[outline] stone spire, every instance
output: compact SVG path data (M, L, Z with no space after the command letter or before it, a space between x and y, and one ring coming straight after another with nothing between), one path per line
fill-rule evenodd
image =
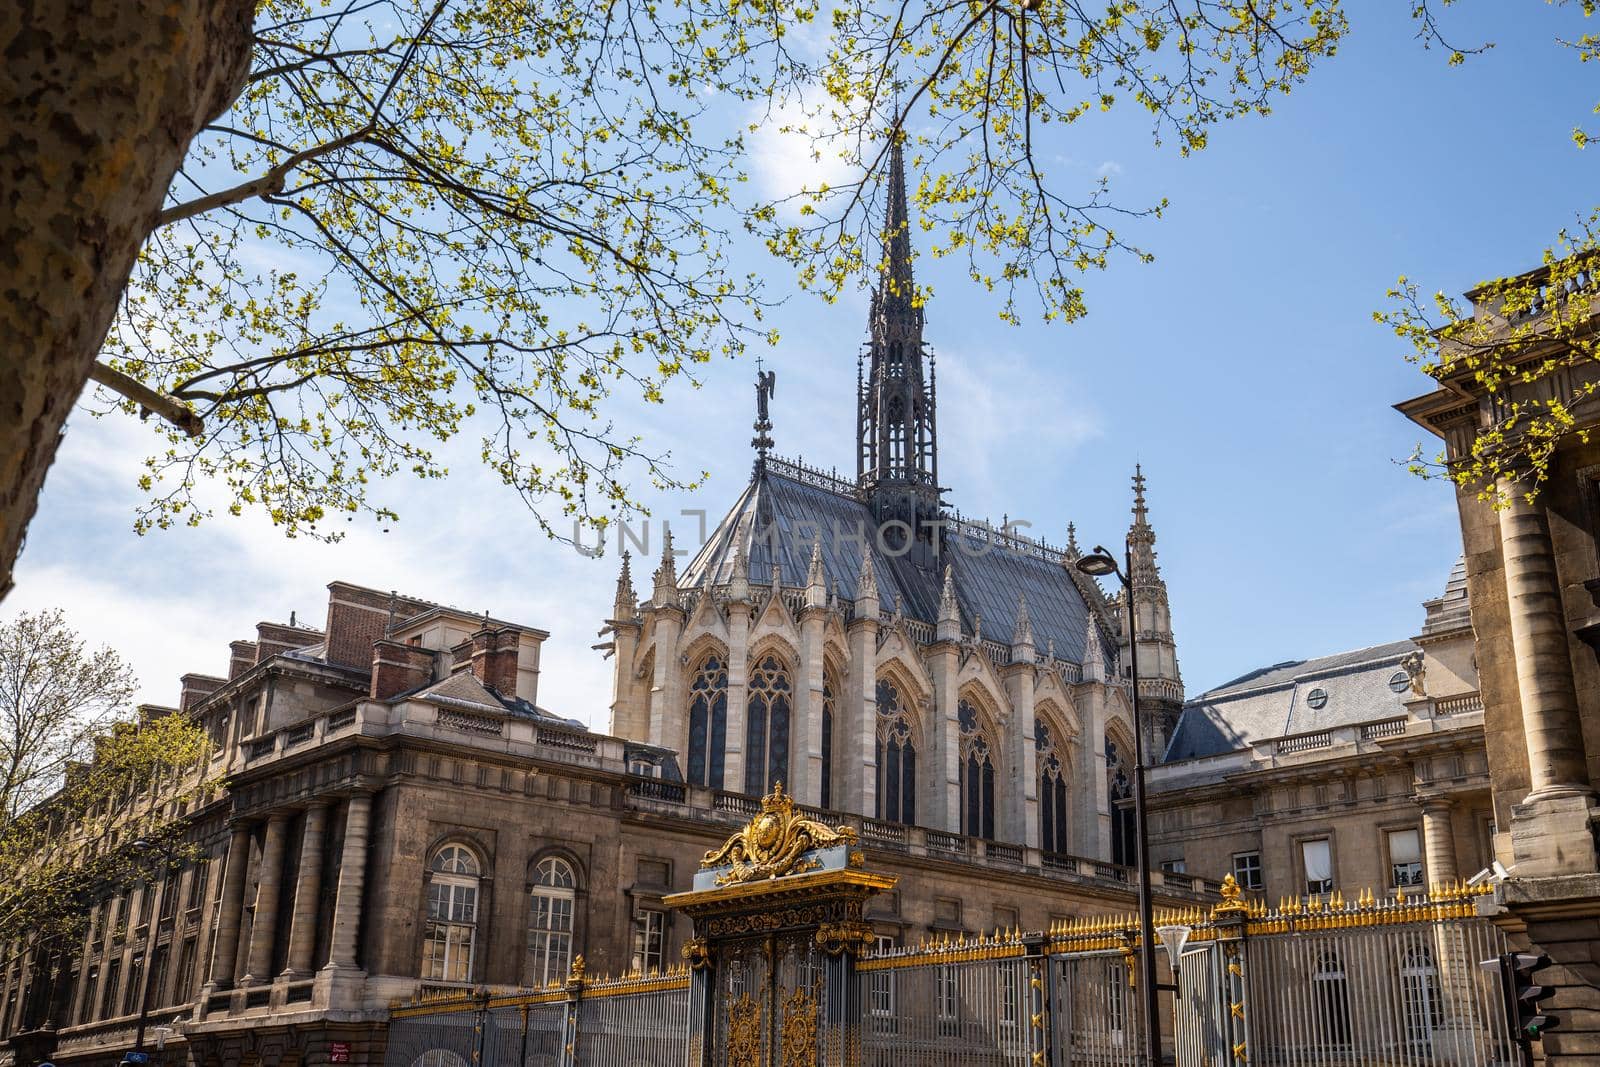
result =
M935 636L937 641L951 641L958 640L960 636L960 614L954 584L952 567L947 565L945 569Z
M1099 627L1092 617L1088 620L1087 635L1082 665L1082 680L1087 681L1105 681L1104 653L1101 642Z
M1027 607L1026 594L1019 594L1016 622L1011 639L1012 648L1016 650L1026 649L1029 653L1026 661L1031 661L1031 653L1034 647L1034 639Z
M612 618L619 620L632 619L637 612L637 601L631 574L631 555L625 548L622 553L622 562L615 593Z
M676 564L670 527L664 530L661 561L654 575L653 603L658 607L676 604L677 586Z
M1150 521L1146 496L1147 482L1138 464L1132 480L1133 493L1132 522L1127 537L1131 568L1131 603L1135 633L1122 633L1119 651L1122 663L1128 663L1131 650L1137 649L1140 701L1151 734L1146 738L1152 753L1159 755L1165 748L1182 710L1183 694L1166 585L1160 574L1155 548L1156 536Z
M813 542L807 578L806 595L806 607L825 607L827 602L827 590L820 541L820 537L816 537Z
M902 145L897 137L890 145L887 206L883 238L883 265L870 305L867 371L865 381L858 380L858 477L881 528L912 531L909 545L893 545L929 568L937 564L936 526L939 510L935 408L928 359L923 340L924 313L918 302L912 271L909 213Z
M858 580L854 606L856 618L868 618L876 621L878 617L880 599L875 577L871 551L864 549L860 575Z
M1075 561L1083 555L1076 538L1075 523L1069 522L1067 529L1067 541L1065 549L1065 553L1069 560Z

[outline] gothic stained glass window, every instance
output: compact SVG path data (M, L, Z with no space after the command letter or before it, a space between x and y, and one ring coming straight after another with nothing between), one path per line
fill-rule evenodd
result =
M1110 807L1112 863L1126 866L1134 866L1136 849L1136 826L1132 802L1133 793L1131 777L1125 756L1117 743L1109 735L1105 741L1105 756L1108 780L1108 796Z
M832 757L834 718L836 703L834 678L830 672L824 672L824 679L821 735L820 805L825 808L831 807Z
M471 981L481 869L478 859L470 850L458 845L446 845L436 852L430 865L431 875L427 888L427 906L421 977L425 980L465 983Z
M1057 751L1055 740L1046 722L1041 719L1035 719L1035 743L1039 778L1040 846L1043 851L1061 853L1069 851L1070 827L1067 804L1066 769Z
M777 782L787 780L790 739L790 714L792 687L788 668L774 655L764 655L750 672L747 707L747 757L744 788L747 794L766 794Z
M960 760L960 831L969 836L991 839L995 838L995 779L993 745L974 704L966 700L959 700L958 705Z
M726 725L727 683L727 667L718 655L710 654L701 661L690 683L688 778L691 784L722 789Z
M916 754L910 717L897 686L885 679L877 684L877 730L876 734L877 796L876 813L878 818L904 824L915 824L916 770Z

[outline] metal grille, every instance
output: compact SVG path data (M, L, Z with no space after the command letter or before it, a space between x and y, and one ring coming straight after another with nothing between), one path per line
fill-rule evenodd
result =
M1126 956L1119 951L1093 952L1053 957L1050 961L1054 999L1052 1005L1052 1039L1056 1054L1056 1063L1062 1067L1134 1067L1140 1062L1138 1000L1129 982L1130 974Z
M1030 1005L1029 961L1021 956L1008 959L930 963L857 973L856 997L867 1012L861 1026L864 1064L907 1066L914 1064L1009 1065L1024 1067L1030 1063Z
M579 1007L575 1061L581 1067L681 1067L686 1062L689 1025L689 991L687 986L598 998L586 998Z
M1489 1067L1519 1063L1500 1004L1498 974L1477 966L1507 949L1504 934L1485 920L1458 919L1436 923L1279 934L1249 938L1247 945L1248 1024L1252 1063L1293 1067L1370 1064L1380 1067Z
M385 1061L386 1067L470 1067L476 1058L480 1012L457 1009L436 1014L418 1015L393 1019L390 1024Z
M1224 1028L1229 1017L1226 979L1220 946L1209 944L1184 951L1178 969L1178 991L1175 996L1174 1039L1178 1064L1183 1065L1226 1064L1231 1062L1229 1035Z

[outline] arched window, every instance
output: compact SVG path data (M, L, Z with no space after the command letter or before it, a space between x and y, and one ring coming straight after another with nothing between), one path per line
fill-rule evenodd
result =
M551 856L540 860L536 867L530 902L527 976L531 985L538 987L567 979L571 965L577 880L571 864L558 857Z
M823 808L832 807L832 754L836 700L836 687L834 677L831 671L825 671L824 675L821 738L820 803Z
M1068 817L1066 773L1064 765L1057 751L1055 738L1044 720L1036 718L1034 731L1039 782L1038 792L1040 819L1040 846L1043 851L1061 853L1069 852L1070 826Z
M1108 735L1105 740L1105 754L1108 782L1108 797L1110 808L1111 838L1111 857L1113 863L1128 866L1136 864L1136 823L1132 802L1133 794L1131 770L1126 761L1126 752Z
M1350 1022L1348 984L1345 968L1337 950L1329 949L1321 954L1313 978L1313 996L1316 1014L1316 1021L1323 1043L1330 1046L1347 1046L1350 1042Z
M958 705L960 760L960 820L961 832L970 836L993 839L995 835L995 774L991 741L979 715L976 705L966 700L959 700Z
M762 657L750 673L748 686L745 792L752 795L768 793L775 782L788 780L788 766L792 685L787 667L775 656L770 654Z
M915 824L916 756L910 717L896 685L884 679L877 684L877 730L876 735L877 797L877 818L905 824Z
M424 980L462 983L471 982L482 868L478 858L464 846L448 843L436 852L430 865L427 899L427 911L421 976Z
M1441 1002L1437 971L1431 950L1426 944L1415 944L1407 948L1400 960L1399 972L1403 1001L1404 1024L1408 1043L1422 1050L1431 1048L1435 1032L1443 1026L1443 1006Z
M719 789L723 788L727 692L727 672L725 663L716 653L706 655L698 666L690 684L690 715L688 777L690 783Z

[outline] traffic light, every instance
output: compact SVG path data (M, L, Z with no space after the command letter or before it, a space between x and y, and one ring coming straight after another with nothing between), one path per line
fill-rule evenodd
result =
M1545 1032L1558 1026L1560 1021L1559 1017L1540 1010L1540 1002L1555 993L1555 987L1534 983L1533 973L1551 965L1548 955L1540 953L1512 953L1500 955L1502 983L1507 1002L1507 1014L1514 1038L1523 1041L1539 1039Z

